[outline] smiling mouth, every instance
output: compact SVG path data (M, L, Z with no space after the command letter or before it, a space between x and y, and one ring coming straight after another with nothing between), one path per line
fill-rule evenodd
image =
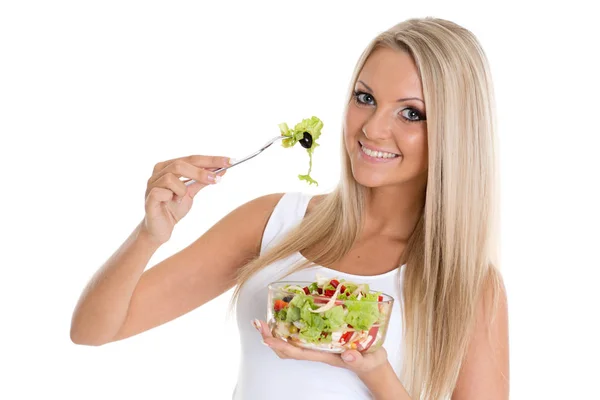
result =
M362 152L367 155L374 158L381 159L391 159L399 157L401 155L394 153L386 152L373 150L366 147L359 141L358 143Z

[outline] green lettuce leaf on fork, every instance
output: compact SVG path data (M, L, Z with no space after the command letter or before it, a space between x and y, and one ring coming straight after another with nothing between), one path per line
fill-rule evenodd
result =
M321 134L321 130L323 126L323 122L315 116L305 119L300 122L291 130L286 123L279 124L281 135L287 137L282 140L282 146L288 148L294 146L296 143L304 138L304 132L308 132L312 138L312 144L310 148L306 149L309 155L309 169L306 175L301 175L303 174L298 175L299 179L308 182L309 185L313 183L318 186L318 182L313 179L310 175L312 168L312 155L315 148L319 146L317 142Z

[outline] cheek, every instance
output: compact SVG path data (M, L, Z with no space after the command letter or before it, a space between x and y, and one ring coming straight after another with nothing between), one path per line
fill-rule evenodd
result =
M363 118L361 115L360 110L356 109L353 104L349 104L345 117L344 122L344 130L345 134L349 137L355 137L361 130Z
M427 131L425 130L426 131L422 132L420 144L421 148L421 155L424 165L427 166L428 164L428 146Z
M360 132L360 126L357 120L357 116L356 109L355 111L350 103L343 122L343 135L345 146L347 151L350 152L354 142L357 140L357 132Z
M426 169L428 165L428 149L427 132L419 132L411 135L404 148L406 158L418 169Z
M428 145L427 136L425 132L419 140L418 139L417 148L418 156L420 161L419 163L420 169L427 169L428 165Z

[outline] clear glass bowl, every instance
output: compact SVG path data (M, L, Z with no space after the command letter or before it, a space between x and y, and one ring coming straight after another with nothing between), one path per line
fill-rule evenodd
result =
M380 294L377 301L338 299L331 302L333 294L307 294L291 304L294 297L300 294L296 292L283 290L286 285L291 285L301 288L307 288L313 282L301 281L281 281L268 284L268 301L267 322L273 336L284 340L298 347L333 353L342 353L347 350L353 349L363 353L369 353L374 351L384 343L392 310L394 299L385 293ZM341 305L341 310L310 312L307 308L315 310L323 307L331 309ZM307 297L312 298L314 305L306 306ZM376 290L370 290L369 293L380 293ZM355 321L355 327L347 321ZM306 322L309 317L310 323ZM296 306L301 305L302 309Z

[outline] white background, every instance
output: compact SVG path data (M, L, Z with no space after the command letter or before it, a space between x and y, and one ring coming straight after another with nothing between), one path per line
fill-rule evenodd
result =
M277 124L317 115L325 122L321 145L315 155L313 176L322 184L316 189L295 179L308 165L305 152L272 147L259 157L231 170L221 183L202 192L189 215L178 225L173 238L154 255L151 266L188 244L233 208L262 194L298 190L319 194L332 190L338 178L340 128L344 98L355 62L372 37L403 19L432 15L454 21L475 32L488 54L496 87L501 144L503 269L510 303L511 399L598 398L598 258L598 147L599 66L597 54L598 23L583 2L472 2L272 2L168 2L122 1L4 1L0 7L0 48L1 278L0 399L60 398L65 399L229 399L237 377L239 347L236 324L224 317L230 292L175 321L125 341L100 347L75 346L69 339L70 314L85 283L142 219L145 184L156 162L193 153L242 157L278 133Z

